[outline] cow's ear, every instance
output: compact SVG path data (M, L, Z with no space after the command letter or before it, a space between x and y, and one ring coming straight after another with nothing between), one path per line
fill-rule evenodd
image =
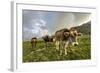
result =
M64 32L65 37L66 36L69 36L69 32Z
M82 33L78 33L78 36L82 36Z

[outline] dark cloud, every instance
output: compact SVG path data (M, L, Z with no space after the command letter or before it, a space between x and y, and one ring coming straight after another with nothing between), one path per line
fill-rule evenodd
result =
M81 13L65 12L55 12L41 11L27 10L23 10L23 14L22 12L23 18L23 40L29 40L33 37L35 36L36 37L42 37L42 36L47 34L51 35L52 34L57 30L63 28L69 28L73 26L77 26L85 22L90 20L90 14L88 13Z

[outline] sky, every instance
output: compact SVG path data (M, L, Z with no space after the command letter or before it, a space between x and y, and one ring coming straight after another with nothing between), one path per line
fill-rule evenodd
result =
M22 23L23 29L22 27L23 40L25 41L29 40L33 37L41 38L42 37L45 35L50 35L54 34L57 30L61 29L66 28L70 29L71 27L78 26L82 25L82 24L87 22L91 20L91 14L89 13L84 13L68 12L60 12L56 11L58 12L50 11L43 11L27 10L23 10L22 13Z

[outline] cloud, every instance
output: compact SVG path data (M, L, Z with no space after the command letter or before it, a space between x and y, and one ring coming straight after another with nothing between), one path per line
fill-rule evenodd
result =
M48 31L46 27L46 21L45 21L41 19L34 19L36 20L31 20L29 24L23 28L23 33L24 31L23 35L24 33L23 40L27 40L25 39L30 40L33 36L34 37L35 37L39 38L43 36L45 33L45 35L48 34ZM29 39L29 38L30 38L30 39Z
M60 29L65 28L69 28L74 26L78 26L82 24L83 23L87 22L87 21L91 20L90 16L92 15L89 13L83 13L67 12L61 12L45 11L41 11L27 10L23 10L23 14L22 12L23 16L23 40L29 40L33 37L37 37L39 38L47 34L51 35L55 33L54 32Z
M66 13L63 13L60 15L58 20L56 24L57 26L56 30L58 30L64 28L71 28L72 27L81 25L85 22L87 22L91 20L91 16L90 18L91 14L89 13L77 13L70 12Z
M46 25L46 21L45 21L42 19L33 19L31 23L32 24L39 27L45 27Z

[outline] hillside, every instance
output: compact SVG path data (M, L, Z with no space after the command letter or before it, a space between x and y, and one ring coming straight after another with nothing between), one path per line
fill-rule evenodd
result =
M91 32L91 21L86 23L85 23L80 26L74 27L73 28L77 29L77 31L82 33L83 34L89 34L90 36Z

